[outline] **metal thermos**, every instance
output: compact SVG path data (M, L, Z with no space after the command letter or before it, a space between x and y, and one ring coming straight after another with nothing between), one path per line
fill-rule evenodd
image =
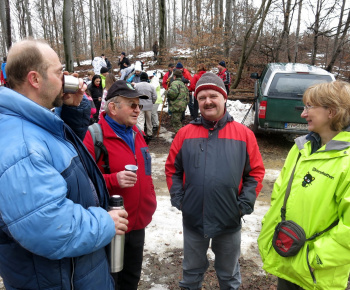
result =
M110 250L109 255L110 253L110 259L111 273L114 273L119 272L123 269L124 255L124 251L125 235L115 235L115 236L112 240L110 246ZM124 202L122 196L116 195L114 195L110 197L109 202L109 210L122 209L124 209Z

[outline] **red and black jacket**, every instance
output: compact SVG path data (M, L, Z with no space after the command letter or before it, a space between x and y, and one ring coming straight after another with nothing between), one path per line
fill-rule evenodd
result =
M265 171L255 136L252 131L243 125L234 121L232 116L227 112L213 127L213 123L201 118L196 119L186 126L179 130L171 146L165 169L168 188L170 192L172 205L182 211L184 224L206 237L213 237L223 234L237 232L241 227L241 216L253 212L255 200L261 189Z

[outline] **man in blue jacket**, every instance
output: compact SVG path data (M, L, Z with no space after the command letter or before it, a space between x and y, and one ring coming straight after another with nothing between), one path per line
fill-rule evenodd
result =
M80 78L80 88L76 94L63 94L62 85L62 66L56 53L46 43L33 40L25 40L15 44L9 51L6 70L10 88L0 88L0 128L2 135L0 142L2 161L0 165L0 275L3 279L6 289L114 289L113 279L110 275L105 246L109 244L115 234L123 234L127 229L127 214L124 210L107 212L108 194L103 178L94 161L81 141L87 129L89 109L88 100L82 99L84 88L83 82ZM60 117L68 119L70 127L59 117L51 112L50 108L63 105ZM72 129L76 130L78 137Z

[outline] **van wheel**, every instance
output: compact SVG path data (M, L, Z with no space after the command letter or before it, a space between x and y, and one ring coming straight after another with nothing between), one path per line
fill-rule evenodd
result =
M257 107L258 109L258 105L259 104L255 103L255 108L254 121L253 125L252 130L254 133L258 133L259 124L258 115L259 113Z

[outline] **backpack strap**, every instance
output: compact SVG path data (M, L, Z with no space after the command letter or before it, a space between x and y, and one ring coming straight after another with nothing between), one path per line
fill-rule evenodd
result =
M93 140L95 153L95 159L96 163L98 162L100 158L102 153L103 153L103 157L104 165L102 165L105 174L110 174L109 158L107 149L106 148L103 143L103 136L102 132L101 127L98 123L94 123L88 127L88 129L90 133Z

